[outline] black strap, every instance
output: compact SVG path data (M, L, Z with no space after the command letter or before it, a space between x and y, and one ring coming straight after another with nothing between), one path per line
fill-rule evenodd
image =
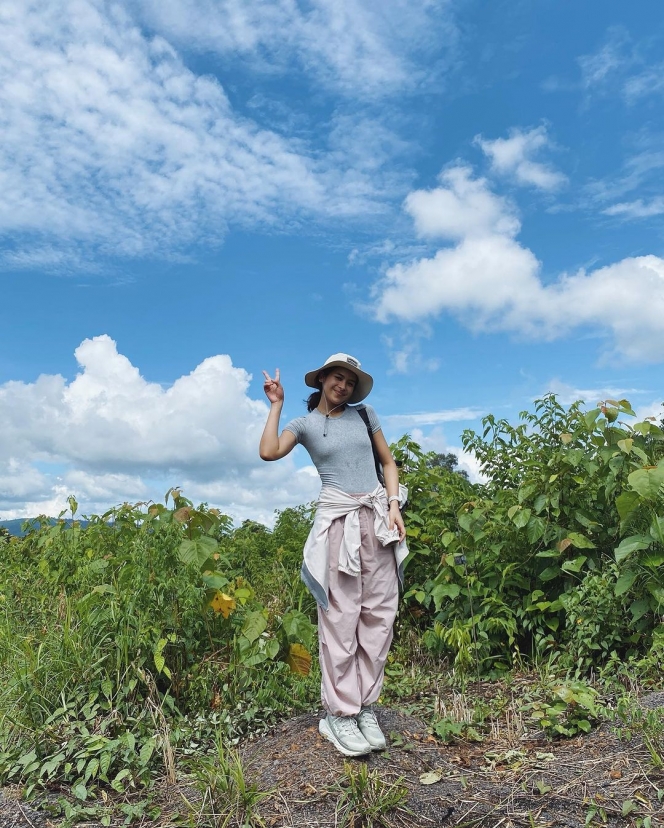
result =
M364 405L361 404L355 407L357 411L366 425L367 431L370 439L377 477L380 484L384 487L385 483L382 468L374 442L373 432L369 420L368 414Z

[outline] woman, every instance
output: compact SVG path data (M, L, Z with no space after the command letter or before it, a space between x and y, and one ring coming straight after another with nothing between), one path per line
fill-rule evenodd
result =
M345 756L357 756L386 748L386 741L371 706L379 697L397 609L401 565L407 554L403 519L401 515L398 471L373 408L363 405L373 437L355 404L366 398L374 384L371 376L362 370L359 361L343 353L331 355L321 367L305 374L305 383L316 390L307 401L309 415L291 420L279 435L279 420L285 397L278 368L273 379L265 372L264 390L272 406L260 443L260 456L265 460L277 460L287 455L299 442L307 449L323 482L314 523L304 548L302 578L317 600L321 674L321 699L327 715L319 724L319 732ZM385 486L379 484L371 440L383 469Z

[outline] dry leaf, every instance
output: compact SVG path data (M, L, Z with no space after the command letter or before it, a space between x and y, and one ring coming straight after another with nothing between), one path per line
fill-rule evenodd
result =
M441 771L435 770L437 771L432 771L426 772L420 775L419 780L421 784L425 785L429 785L434 784L440 781L443 775Z
M308 675L310 671L312 659L311 655L303 645L298 643L290 644L287 662L292 672L304 676Z

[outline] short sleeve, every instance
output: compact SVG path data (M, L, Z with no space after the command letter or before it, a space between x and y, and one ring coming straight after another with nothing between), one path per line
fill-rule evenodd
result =
M371 428L373 434L374 433L381 429L381 425L376 413L372 406L368 405L365 405Z
M292 420L285 425L283 430L287 430L294 434L296 438L296 442L300 443L306 429L305 417L300 417Z

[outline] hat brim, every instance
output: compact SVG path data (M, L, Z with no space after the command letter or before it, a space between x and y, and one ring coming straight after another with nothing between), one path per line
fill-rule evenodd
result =
M358 381L353 392L348 401L349 404L359 403L367 397L371 391L373 386L373 378L367 373L357 368L349 366L347 362L343 361L333 361L305 374L305 384L309 387L320 390L319 387L318 376L323 371L327 371L335 367L340 367L350 371L358 377Z

